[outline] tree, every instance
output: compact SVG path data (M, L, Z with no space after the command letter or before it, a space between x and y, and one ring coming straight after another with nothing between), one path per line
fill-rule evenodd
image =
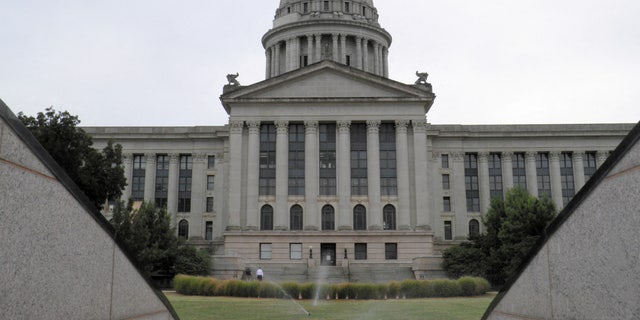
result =
M58 112L52 107L46 109L44 113L40 112L34 117L19 113L18 117L53 158L65 171L76 185L80 188L99 211L106 201L118 199L121 195L126 182L122 165L122 147L109 141L106 147L100 152L93 148L92 138L83 130L78 127L80 121L77 116L72 115L66 111Z
M484 276L495 285L501 285L514 273L556 214L555 206L547 195L540 199L532 196L524 188L515 188L508 191L504 200L497 197L492 199L489 210L483 219L485 227L485 232L478 236L470 237L468 241L448 249L443 254L443 267L451 277L458 277L464 275Z

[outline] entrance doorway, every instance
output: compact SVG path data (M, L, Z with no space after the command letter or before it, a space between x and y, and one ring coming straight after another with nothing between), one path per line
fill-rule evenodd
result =
M336 244L334 243L322 243L321 246L321 265L324 266L335 266L336 264Z

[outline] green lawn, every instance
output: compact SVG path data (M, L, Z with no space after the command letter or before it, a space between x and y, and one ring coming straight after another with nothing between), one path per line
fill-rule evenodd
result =
M219 297L186 296L174 293L165 293L169 300L182 320L218 319L241 320L274 319L285 320L302 319L357 320L387 319L398 320L426 319L453 320L479 320L495 295L490 294L479 297L465 298L400 299L396 300L322 300L315 307L312 300L302 300L270 299ZM308 317L301 308L308 310L312 314Z

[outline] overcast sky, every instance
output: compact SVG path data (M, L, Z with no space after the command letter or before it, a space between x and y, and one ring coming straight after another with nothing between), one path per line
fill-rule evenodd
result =
M33 115L49 106L79 115L83 125L164 126L224 125L229 119L219 100L226 74L240 72L238 79L243 86L264 80L265 57L260 38L271 26L278 0L114 0L104 1L72 0L0 0L0 98L14 111ZM394 36L389 55L390 79L413 84L416 70L428 72L437 97L427 120L435 124L566 123L638 122L640 114L640 0L375 0L381 25Z

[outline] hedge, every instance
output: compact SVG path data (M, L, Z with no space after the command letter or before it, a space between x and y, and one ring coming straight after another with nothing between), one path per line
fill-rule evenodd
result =
M400 282L391 282L387 284L353 283L329 284L321 284L318 296L321 299L359 299L363 300L378 299L417 298L440 297L470 296L481 295L490 290L490 285L487 280L477 277L463 277L456 280L443 279L431 280L407 280ZM221 280L209 277L177 275L174 280L174 287L178 293L186 295L247 297L276 298L316 299L317 283L305 283L287 282L280 284L268 282L233 280Z

